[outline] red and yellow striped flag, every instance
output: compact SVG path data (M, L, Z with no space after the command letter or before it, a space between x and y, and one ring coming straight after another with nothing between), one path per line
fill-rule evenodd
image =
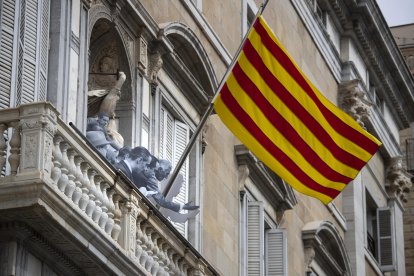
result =
M258 17L229 76L214 103L215 110L229 129L265 164L299 192L317 198L326 204L333 200L359 172L376 152L382 143L363 129L356 121L327 100L305 76L278 40L262 17Z

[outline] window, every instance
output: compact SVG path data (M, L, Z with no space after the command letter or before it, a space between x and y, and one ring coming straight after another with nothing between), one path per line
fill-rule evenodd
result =
M242 214L243 220L241 232L241 244L243 248L241 266L241 275L287 275L287 246L286 233L283 229L278 229L274 223L267 216L264 210L263 202L255 201L244 196L243 201Z
M393 220L392 209L388 207L379 208L370 194L366 190L366 228L367 234L366 245L368 250L377 261L382 271L395 271L395 260L394 237Z
M314 13L322 25L326 27L327 25L327 13L322 7L319 2L320 1L314 0L307 0L308 3L311 9Z
M371 83L370 82L369 89L369 93L372 99L373 103L377 106L379 111L382 113L383 113L383 107L384 109L383 102L383 101L379 96L376 90L376 87Z
M244 0L243 2L243 6L242 29L242 36L244 36L247 32L248 31L250 26L252 25L255 18L256 12L257 14L258 9L254 1L252 0Z
M366 191L366 218L367 244L367 248L370 253L376 258L377 254L377 234L376 236L377 230L377 226L376 213L377 207L375 202L372 198L370 194Z
M163 105L160 112L159 149L159 158L169 160L172 164L174 168L182 155L190 138L190 131L189 126L184 123L173 116L171 112ZM184 181L178 194L173 200L175 202L184 204L188 202L189 194L189 157L182 166L179 173L183 175ZM176 228L183 236L187 237L187 222L183 223L173 223Z

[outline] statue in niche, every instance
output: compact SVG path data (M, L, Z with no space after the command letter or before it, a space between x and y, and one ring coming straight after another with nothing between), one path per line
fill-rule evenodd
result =
M106 134L119 148L124 146L124 140L121 134L118 133L116 129L115 112L116 106L121 94L121 88L126 79L124 72L117 72L117 80L112 86L105 89L92 90L88 91L88 118L94 118L100 113L107 113L110 119L106 127ZM103 56L99 62L99 72L94 74L99 74L108 78L112 78L111 74L114 74L114 60L109 56ZM110 81L103 81L103 83L98 85L102 87L111 83Z

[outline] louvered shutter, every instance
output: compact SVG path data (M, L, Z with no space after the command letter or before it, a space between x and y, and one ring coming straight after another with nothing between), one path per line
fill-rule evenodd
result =
M173 163L173 167L175 167L182 155L189 140L189 127L181 122L175 121L174 124L174 139L173 146L174 144L173 156L174 160ZM180 174L182 174L184 178L184 182L183 183L179 194L174 198L173 202L184 204L188 202L188 171L189 163L187 158L180 170ZM182 235L186 237L187 233L187 223L173 223L177 229Z
M36 64L37 38L38 20L37 22L38 14L38 1L24 0L21 5L20 24L20 47L23 47L22 77L22 85L21 94L18 95L17 104L33 102L35 100L36 80Z
M1 59L0 70L0 108L6 108L10 107L10 100L12 88L13 57L14 31L14 27L15 23L14 21L16 9L16 5L15 1L1 1L0 18L0 27L1 31L0 38L0 55Z
M171 162L174 168L181 156L189 140L189 127L186 125L174 119L172 115L162 106L160 117L160 158L168 160ZM179 194L172 200L175 202L185 204L188 200L188 176L189 164L187 159L180 170L180 173L185 178ZM187 223L172 223L182 235L186 237L187 229Z
M287 275L287 250L286 231L279 229L271 229L266 231L265 242L265 260L266 276L283 276Z
M248 202L247 221L247 256L248 262L247 266L248 276L259 276L264 275L264 227L263 202Z
M377 222L378 254L378 258L380 265L382 271L395 271L395 255L394 244L393 231L394 233L393 224L393 219L392 212L390 208L377 208Z
M173 136L174 120L170 113L164 109L166 108L161 108L160 129L160 158L168 160L172 163L173 163Z
M50 0L31 1L27 0L22 0L20 3L19 26L19 30L17 50L17 60L16 95L15 104L30 103L34 101L41 101L46 99L47 75L48 52L49 30L49 16Z
M40 19L40 28L39 33L40 33L39 37L40 41L39 46L40 46L39 53L39 74L38 76L39 80L37 100L42 101L46 100L47 76L48 59L49 41L49 12L50 0L43 0L41 3L41 11L42 11Z

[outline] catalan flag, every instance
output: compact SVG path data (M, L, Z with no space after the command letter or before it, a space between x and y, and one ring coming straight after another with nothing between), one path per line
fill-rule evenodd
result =
M356 121L333 104L310 82L286 51L262 17L259 16L253 26L233 68L214 103L215 110L227 127L267 166L299 192L317 198L325 204L333 200L359 172L376 152L382 143L362 128Z

